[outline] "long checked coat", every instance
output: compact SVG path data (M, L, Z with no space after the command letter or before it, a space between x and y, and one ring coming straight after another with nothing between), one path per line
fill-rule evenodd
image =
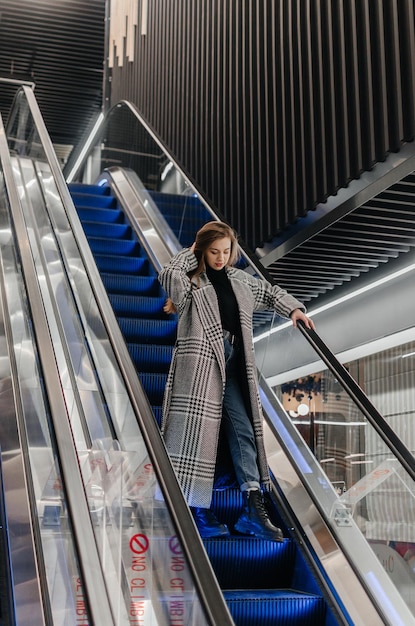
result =
M225 366L223 334L218 302L214 287L205 274L191 281L187 275L198 266L197 258L189 248L184 248L160 271L159 280L177 308L179 316L176 342L166 385L163 408L162 433L180 484L190 506L209 507L212 495L225 384ZM263 440L263 419L259 396L252 336L252 323L253 311L261 309L272 309L285 318L296 308L305 309L301 303L281 288L253 277L238 268L228 267L227 273L239 307L249 401L257 448L258 465L263 489L269 489L270 481Z

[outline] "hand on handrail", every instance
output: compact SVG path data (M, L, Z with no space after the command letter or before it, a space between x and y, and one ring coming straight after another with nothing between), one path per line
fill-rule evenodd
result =
M292 311L290 315L294 327L297 327L297 322L302 322L305 326L306 328L310 329L315 330L315 326L313 320L306 315L304 311L298 308Z

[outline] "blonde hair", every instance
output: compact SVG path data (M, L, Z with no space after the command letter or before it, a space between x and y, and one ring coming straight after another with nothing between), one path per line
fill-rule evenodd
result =
M228 237L231 243L231 248L227 266L233 266L239 259L240 255L238 245L237 236L235 232L230 226L223 222L217 221L212 221L205 224L200 228L196 234L194 246L194 252L198 260L198 265L196 269L189 273L189 278L197 278L206 271L205 252L210 248L214 241ZM170 298L168 298L163 309L167 313L175 313L176 309Z

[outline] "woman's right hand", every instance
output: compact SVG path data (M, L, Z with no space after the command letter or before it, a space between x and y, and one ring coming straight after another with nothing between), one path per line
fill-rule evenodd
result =
M163 311L167 314L172 314L177 313L177 310L171 299L171 298L168 297L163 307Z

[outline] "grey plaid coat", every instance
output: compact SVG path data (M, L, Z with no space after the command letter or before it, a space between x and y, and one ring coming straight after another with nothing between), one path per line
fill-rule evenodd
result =
M159 277L161 284L176 306L179 316L176 345L174 349L165 391L163 407L162 433L180 484L190 506L209 507L211 501L225 384L225 367L223 334L218 303L215 290L205 273L191 282L187 274L197 268L197 258L190 249L185 248L173 257L161 271ZM247 383L258 456L258 464L263 488L269 489L270 481L263 440L263 419L259 396L255 361L252 338L252 317L255 309L275 309L278 314L287 317L296 307L304 310L304 306L284 290L265 281L257 279L236 268L228 268L227 273L239 306L246 371Z

